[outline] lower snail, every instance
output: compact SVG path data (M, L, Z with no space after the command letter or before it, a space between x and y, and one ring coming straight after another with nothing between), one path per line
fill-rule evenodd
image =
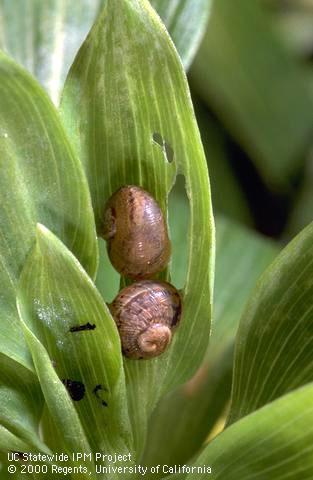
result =
M148 359L159 355L164 352L171 341L174 329L178 324L180 320L182 307L180 295L177 290L173 286L166 282L158 282L151 280L142 280L131 285L121 290L109 307L118 328L121 340L123 354L128 357L134 359Z
M108 200L104 209L102 226L99 233L107 242L108 255L112 264L119 273L135 280L151 277L165 268L170 258L171 248L166 225L162 211L156 200L146 191L140 187L132 185L120 187Z

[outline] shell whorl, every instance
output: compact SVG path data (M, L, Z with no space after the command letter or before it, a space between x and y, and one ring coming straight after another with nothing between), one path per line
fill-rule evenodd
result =
M180 296L176 289L171 285L165 282L158 282L150 280L142 280L131 285L123 289L117 296L110 306L110 309L118 328L121 340L124 355L131 358L149 358L157 356L164 352L171 341L173 331L179 322L181 314L181 301Z

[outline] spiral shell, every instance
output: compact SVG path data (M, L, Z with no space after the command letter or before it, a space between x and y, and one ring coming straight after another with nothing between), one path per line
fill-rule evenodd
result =
M123 289L117 296L109 307L117 325L121 339L123 355L133 359L148 359L159 355L164 352L167 347L171 342L173 331L178 324L181 316L182 305L180 296L177 290L173 286L166 282L158 282L150 280L142 280L131 285Z
M170 258L171 248L166 225L160 206L150 194L138 186L124 186L112 195L105 206L103 225L100 232L107 242L108 254L112 264L119 273L133 279L139 279L148 278L161 271L165 268Z

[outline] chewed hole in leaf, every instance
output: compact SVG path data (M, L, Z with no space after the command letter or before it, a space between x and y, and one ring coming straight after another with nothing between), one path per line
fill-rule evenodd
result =
M161 135L162 134L160 134L156 132L157 133L153 133L152 137L154 142L161 146L163 149L163 139Z
M82 382L68 379L62 379L62 382L66 388L70 396L74 401L78 401L82 400L85 394L85 387L83 383Z
M111 303L119 291L120 289L120 277L119 273L115 270L110 261L107 252L106 242L101 238L99 238L99 265L96 280L96 285L106 303Z
M174 151L170 144L164 139L163 138L161 134L157 132L154 132L152 136L153 142L160 146L162 150L163 154L165 158L168 163L172 163L174 160Z
M176 182L169 195L168 206L169 204L169 223L172 246L171 276L172 282L176 288L181 289L184 287L187 273L189 254L188 243L188 235L185 233L189 231L190 216L189 203L185 188L185 179L183 175L178 175L176 178Z

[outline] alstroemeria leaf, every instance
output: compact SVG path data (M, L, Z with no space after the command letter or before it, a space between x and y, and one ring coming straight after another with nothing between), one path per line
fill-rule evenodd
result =
M84 431L81 424L79 416L67 391L56 372L51 359L44 347L28 327L27 324L32 322L23 299L19 296L18 304L24 333L30 349L35 367L48 408L59 431L63 438L63 452L71 456L72 452L79 451L86 452L87 455L91 453L90 447ZM73 475L73 478L81 479L80 474L84 478L89 477L89 471L88 474L79 473L79 475ZM94 468L93 462L90 463L91 478L94 478L93 472Z
M59 97L68 70L81 44L88 32L104 0L22 0L0 0L0 16L1 20L0 35L0 47L33 74L44 87L56 105L59 101Z
M174 42L184 66L186 71L191 64L204 34L208 18L212 0L182 0L151 0L150 3L156 10L162 19Z
M10 430L1 425L0 426L0 461L6 461L8 458L8 453L14 451L20 452L27 451L31 451L32 447L26 442L22 440L17 436L13 434ZM38 446L36 450L38 453ZM0 471L2 473L1 468ZM2 474L1 476L2 479Z
M30 446L41 451L48 450L39 438L39 423L43 405L43 401L41 392L37 377L27 369L5 355L0 354L0 424ZM12 450L9 443L5 448L0 445L0 452Z
M143 462L151 466L157 464L177 465L186 463L200 448L221 415L225 414L230 398L232 374L234 341L243 308L259 276L277 253L277 248L274 243L222 217L217 217L216 262L216 270L214 292L214 318L210 342L205 360L193 378L161 400L154 412L149 423L148 434Z
M17 315L15 300L16 284L26 257L35 240L35 226L37 221L44 222L54 233L58 235L77 257L92 277L97 267L97 246L92 212L87 183L79 162L75 156L63 129L57 113L48 97L33 78L2 53L0 53L0 95L1 99L0 120L0 201L1 208L0 223L0 277L1 281L0 334L0 351L31 369L31 362Z
M213 480L261 480L265 479L278 480L286 479L295 480L313 478L313 408L312 404L313 386L310 384L281 398L237 422L223 432L211 442L191 466L211 466ZM207 473L197 474L197 478L205 480L211 476ZM194 480L195 474L190 473L186 478L190 480Z
M80 50L68 76L62 98L62 107L64 122L75 144L86 170L93 202L97 226L101 227L104 205L110 195L122 185L129 184L140 185L146 189L158 200L165 212L168 194L178 172L184 175L190 204L189 248L188 271L183 294L183 317L173 343L167 352L157 359L142 362L136 361L125 361L131 415L136 441L142 445L146 420L157 400L163 392L184 381L191 376L199 365L208 344L212 295L213 250L213 225L208 177L205 159L184 73L179 58L158 17L145 0L107 0L103 11ZM106 280L110 282L109 272Z
M229 422L233 422L290 391L309 382L313 381L313 332L312 328L313 294L313 223L306 227L280 254L262 276L250 298L241 320L237 334L231 410Z
M49 411L53 414L53 420L61 431L65 440L71 434L66 432L71 426L73 412L68 414L66 427L62 404L65 403L68 411L72 409L77 418L78 426L87 438L92 451L121 452L128 452L131 447L131 439L127 427L128 420L125 389L119 338L116 327L100 295L94 285L77 260L55 236L42 225L38 225L36 246L25 263L19 286L18 304L35 365ZM67 394L64 386L69 390Z

